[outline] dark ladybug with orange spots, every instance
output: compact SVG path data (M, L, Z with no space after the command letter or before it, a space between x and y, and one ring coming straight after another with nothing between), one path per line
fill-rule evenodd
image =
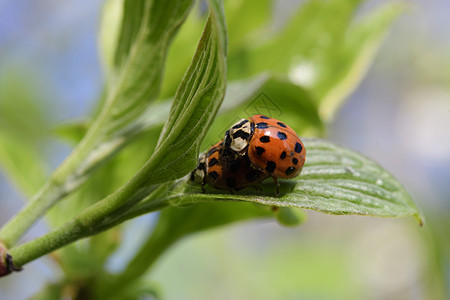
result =
M228 158L223 156L223 152L224 146L222 141L212 146L208 151L200 156L198 166L191 174L191 180L201 184L203 186L206 184L218 189L229 190L238 190L249 186L258 184L269 176L267 174L253 167L247 155L244 155L235 159Z

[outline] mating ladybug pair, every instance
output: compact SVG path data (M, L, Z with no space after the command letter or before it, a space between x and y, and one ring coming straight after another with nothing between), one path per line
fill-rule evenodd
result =
M292 178L299 175L305 161L306 151L299 137L289 126L278 120L262 115L256 115L248 119L242 119L226 131L224 139L214 145L205 153L200 156L198 166L191 174L191 180L203 185L207 184L215 188L227 190L238 190L258 183L271 176L276 184L276 195L278 195L278 187L277 178Z

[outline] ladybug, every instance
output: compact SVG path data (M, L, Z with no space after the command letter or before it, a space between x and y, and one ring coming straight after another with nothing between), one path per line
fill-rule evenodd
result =
M302 142L294 130L279 120L262 115L254 115L248 120L244 119L239 121L230 128L225 134L224 142L228 152L234 153L235 156L247 155L253 166L272 177L276 183L276 178L292 178L299 175L305 161L306 151Z
M228 157L224 153L224 144L222 140L214 145L205 153L200 156L198 166L191 174L191 181L199 183L203 186L207 184L215 188L223 190L238 190L249 186L258 184L269 176L266 172L263 172L258 169L253 167L247 155L245 154L239 157Z

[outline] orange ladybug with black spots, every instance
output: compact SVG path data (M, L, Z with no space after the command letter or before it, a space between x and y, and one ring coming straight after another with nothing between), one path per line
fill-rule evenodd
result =
M249 141L247 152L249 158L253 165L263 171L267 172L270 176L280 178L293 178L299 175L305 162L306 152L304 145L294 130L281 121L262 115L255 115L249 119L254 128L253 133Z
M304 164L306 155L306 151L302 142L294 130L284 123L276 119L261 115L254 115L249 120L243 119L239 121L235 124L226 132L224 142L225 152L230 153L226 155L237 157L247 155L253 166L275 178L293 178L299 175Z

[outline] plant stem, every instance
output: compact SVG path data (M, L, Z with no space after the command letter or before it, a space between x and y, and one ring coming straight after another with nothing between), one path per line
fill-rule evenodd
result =
M130 195L129 191L134 187L131 183L127 189L120 189L103 200L89 207L81 212L72 220L66 223L57 229L41 237L35 239L29 242L12 248L9 252L13 259L15 265L19 267L37 258L49 253L70 243L88 236L93 235L106 230L126 220L125 218L117 218L123 213L142 199L142 194L148 194L153 187L137 189ZM154 201L152 205L147 205L148 211L158 210L166 205L160 201ZM128 200L124 202L123 200L126 195L129 195Z
M116 219L126 211L150 194L157 186L153 185L147 186L145 184L146 180L145 173L141 171L128 181L128 183L97 203L85 209L71 220L55 230L43 236L22 245L12 248L9 252L13 258L15 265L21 266L39 257L79 239L105 230L117 224Z
M78 239L88 236L88 232L82 228L81 224L74 220L65 224L57 229L43 236L26 243L13 248L9 252L13 259L15 265L21 266L35 259L53 251Z
M101 201L87 208L78 214L75 218L53 231L43 236L21 245L11 248L9 253L13 258L15 266L20 267L33 260L51 252L77 240L96 234L109 229L119 224L135 217L161 209L169 205L171 197L167 197L167 186L162 185L143 188L138 187L141 183L139 179L143 176L135 176L129 183ZM145 271L151 265L140 266L132 275L127 274L129 281L133 281L134 277ZM170 243L150 251L155 261L165 248L170 247ZM163 235L155 235L152 242L146 242L147 247L154 243L155 239L163 238ZM137 206L137 202L146 201ZM143 250L140 252L145 252L148 250ZM141 258L135 258L136 261Z
M50 181L45 184L33 198L3 227L0 232L0 240L8 247L13 246L17 241L32 225L43 213L66 194L57 183L53 181Z
M78 188L86 179L85 174L96 165L95 163L87 168L82 166L82 162L87 158L99 137L101 130L101 125L104 119L105 114L104 112L92 126L78 146L53 173L50 178L20 211L7 223L0 229L0 241L4 243L7 247L13 247L26 231L55 204L65 196Z

